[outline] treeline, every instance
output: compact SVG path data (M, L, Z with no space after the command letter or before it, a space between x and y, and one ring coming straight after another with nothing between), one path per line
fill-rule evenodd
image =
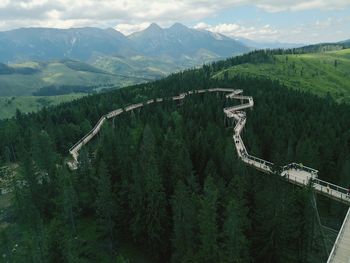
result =
M0 63L0 75L18 74L28 75L33 74L40 72L40 70L38 69L26 67L12 67L2 63Z
M64 59L59 61L62 63L72 70L89 72L103 74L111 74L105 71L94 67L86 63L74 60L68 59Z
M322 43L320 44L309 45L297 48L285 49L275 49L274 52L276 54L282 54L280 55L287 54L297 54L316 53L332 51L340 50L346 48L346 44L330 43Z
M262 63L273 63L275 60L274 55L302 54L311 53L315 53L339 50L343 49L347 47L346 43L342 44L326 43L318 44L305 46L297 48L281 49L270 49L256 50L243 55L237 56L220 61L212 63L208 65L204 65L203 68L207 74L212 74L224 69L230 67L246 63L251 63L255 64Z
M261 63L269 63L274 61L273 55L275 55L276 50L271 50L268 49L264 50L258 50L250 52L249 53L238 56L233 57L225 60L214 62L208 65L204 65L203 68L207 75L214 73L229 67L246 63L252 63L256 64Z
M68 94L75 93L94 93L97 86L91 86L71 85L60 85L62 86L50 85L52 86L48 86L41 88L33 93L34 96L52 96Z

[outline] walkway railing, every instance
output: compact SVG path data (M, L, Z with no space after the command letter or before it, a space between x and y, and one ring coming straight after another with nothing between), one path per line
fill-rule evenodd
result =
M305 171L315 175L315 179L317 177L318 171L318 170L308 167L302 164L292 163L282 167L283 170L293 169L297 169Z
M345 231L346 226L350 221L350 208L349 208L344 220L341 228L339 232L335 242L333 246L332 250L327 261L327 263L329 263L333 262L334 257L335 258L338 247L341 241ZM350 258L349 257L348 262L343 262L346 263L350 262ZM349 249L350 251L350 246Z
M286 179L290 182L298 185L302 185L306 186L308 185L310 181L309 178L301 178L292 174L287 173L284 175L285 179Z
M317 178L312 180L315 189L320 192L323 193L330 195L332 195L339 199L344 200L349 200L350 203L349 189L336 185L320 179Z

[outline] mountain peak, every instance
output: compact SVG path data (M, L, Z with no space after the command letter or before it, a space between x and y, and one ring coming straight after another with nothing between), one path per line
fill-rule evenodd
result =
M150 30L157 31L163 30L162 29L159 25L155 23L151 23L146 30Z
M174 23L170 28L171 29L187 29L189 28L184 25L178 22Z

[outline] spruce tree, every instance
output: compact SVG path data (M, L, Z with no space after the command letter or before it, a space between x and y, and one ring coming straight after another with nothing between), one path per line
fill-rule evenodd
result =
M111 254L113 252L115 240L114 233L115 229L114 216L114 207L115 209L114 195L112 191L112 186L110 176L107 170L106 165L104 161L100 161L97 174L97 187L96 191L97 193L97 197L95 202L97 218L99 232L103 240L105 240L108 249Z
M196 211L197 211L195 202L197 201L194 196L189 189L180 179L175 188L174 195L172 199L173 225L173 230L172 245L173 247L172 262L193 262L196 249L196 234L197 226Z
M200 243L199 256L201 262L205 262L209 263L214 262L218 262L218 235L217 212L217 205L218 193L212 176L208 175L205 180L204 186L204 190L203 195L200 201L200 209L198 214L199 234Z
M233 262L231 263L245 262L249 261L248 242L244 234L244 222L241 221L246 219L240 214L239 207L236 201L232 198L230 199L226 207L226 217L224 222L223 231L223 244L221 249L222 253L221 257L223 262Z

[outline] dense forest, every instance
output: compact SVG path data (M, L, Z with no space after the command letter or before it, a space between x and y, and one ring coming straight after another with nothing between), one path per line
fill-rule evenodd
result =
M75 102L45 109L35 114L25 115L18 112L16 118L0 122L0 154L2 166L17 168L8 181L11 192L11 205L3 211L0 244L0 253L7 262L263 262L325 262L332 243L318 221L318 214L312 205L312 191L290 185L277 176L267 176L245 166L238 161L232 141L232 123L225 122L222 108L235 102L227 100L220 94L207 94L188 97L181 105L171 101L145 107L141 110L122 115L106 125L96 140L82 150L77 171L70 171L65 164L69 148L91 128L101 115L113 109L151 98L172 96L187 90L215 87L242 88L245 94L254 96L255 108L248 112L248 121L243 137L249 152L281 165L296 161L318 169L320 178L345 186L350 183L346 176L350 171L350 106L335 103L331 98L320 98L310 94L287 89L277 82L266 79L237 76L233 79L214 80L210 78L216 68L215 63L201 69L185 71L155 82L85 97ZM344 206L317 196L322 223L337 230L344 215ZM232 60L250 61L271 59L270 52L255 52ZM133 257L136 251L143 253L143 261L138 261ZM132 252L125 250L125 244L131 244Z
M208 72L214 73L232 66L238 65L246 63L252 63L256 64L263 63L274 63L276 60L274 55L302 54L313 53L317 53L331 51L340 50L348 48L346 44L334 44L331 43L327 44L318 44L301 47L297 48L283 49L274 49L258 50L242 55L229 58L225 60L214 62L209 65L205 65L204 68L208 74Z

